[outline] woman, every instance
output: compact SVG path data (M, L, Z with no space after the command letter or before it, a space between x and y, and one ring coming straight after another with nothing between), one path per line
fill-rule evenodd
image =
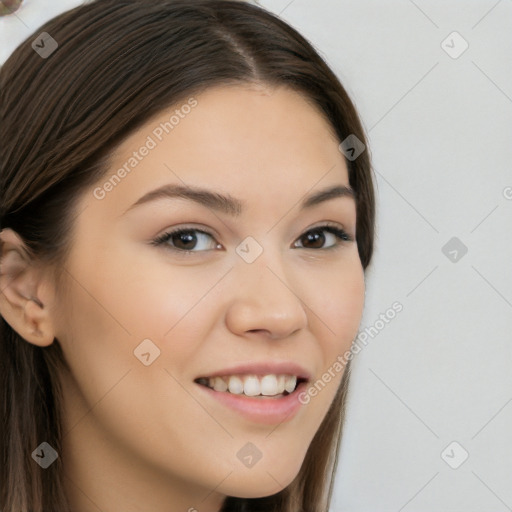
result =
M47 23L19 47L0 70L1 318L0 386L2 411L0 508L3 512L174 511L327 511L335 472L350 365L344 357L357 333L364 302L364 272L372 257L375 207L371 168L363 131L353 104L334 74L306 40L287 24L259 7L235 1L207 0L96 0L65 13Z

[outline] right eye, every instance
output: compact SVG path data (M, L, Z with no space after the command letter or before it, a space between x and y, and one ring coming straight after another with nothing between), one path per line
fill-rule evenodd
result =
M159 246L165 245L166 246L173 251L187 254L195 252L202 252L209 249L205 248L197 250L197 245L204 247L206 245L205 240L209 237L215 240L212 234L206 231L195 228L179 228L164 233L153 240L153 244ZM214 249L219 247L219 244L214 244L210 249Z

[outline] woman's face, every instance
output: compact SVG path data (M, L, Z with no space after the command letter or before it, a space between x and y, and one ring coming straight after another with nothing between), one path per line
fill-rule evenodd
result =
M70 289L58 297L56 333L72 372L64 376L64 461L77 501L107 503L110 498L119 504L120 495L139 496L154 510L179 487L182 491L181 505L206 510L202 505L224 496L255 497L274 494L290 483L299 471L309 445L332 403L343 373L332 370L337 357L349 349L360 323L364 299L364 276L357 249L355 200L345 192L309 203L308 199L331 187L349 187L347 165L327 122L301 95L286 88L268 89L245 86L215 87L166 111L125 140L115 153L109 173L80 198L71 254L65 266ZM288 395L281 394L284 385L293 391L295 375L312 384L331 368L331 379L305 406L297 398L307 384ZM277 396L256 397L239 394L242 388L249 395L262 392ZM345 231L348 238L336 235L328 226ZM179 196L172 193L176 186L190 191ZM166 236L175 229L187 229L180 235Z

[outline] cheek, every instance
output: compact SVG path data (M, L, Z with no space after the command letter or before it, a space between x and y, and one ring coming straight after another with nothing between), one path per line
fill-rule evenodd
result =
M173 365L183 368L187 367L187 363L197 356L198 351L220 314L212 301L215 288L225 271L221 269L202 268L198 266L191 268L168 265L156 265L146 268L140 275L126 283L122 291L126 301L122 314L135 338L139 340L150 338L162 350L172 354Z
M353 258L350 262L345 262L337 268L331 267L325 270L325 274L319 276L314 280L308 280L308 289L305 294L308 298L306 305L310 308L310 323L313 322L316 327L316 331L312 329L322 347L324 354L330 360L349 348L358 331L363 312L365 292L364 272L358 258Z
M364 275L356 269L354 272L347 276L341 281L338 289L331 292L332 302L328 300L325 306L326 313L332 320L336 332L339 336L341 344L340 347L343 351L351 344L357 333L363 313L365 292Z
M311 289L309 295L310 299L309 306L313 312L310 316L310 323L314 322L315 327L311 328L321 356L322 364L309 387L303 395L301 400L304 405L314 411L309 417L316 419L309 434L313 435L321 422L333 400L341 382L348 360L346 356L357 334L363 314L365 290L364 273L358 258L354 258L350 264L346 264L337 272L329 271L329 279L324 278L323 293L319 293L319 288Z

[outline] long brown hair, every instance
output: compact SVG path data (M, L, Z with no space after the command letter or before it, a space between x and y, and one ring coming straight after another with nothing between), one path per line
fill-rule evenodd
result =
M278 17L252 4L231 0L97 0L70 10L46 23L16 49L0 70L0 228L9 227L18 233L35 259L51 264L57 279L71 242L70 232L77 213L74 208L80 193L108 171L108 157L120 142L157 113L213 86L254 82L289 86L318 107L333 128L340 141L353 134L366 145L366 137L352 101L332 71L308 41ZM58 339L43 349L25 341L0 316L0 509L4 512L70 512L64 491L61 458L44 471L31 458L32 451L44 440L61 453L61 393L57 374L66 364ZM226 498L223 511L327 512L330 500L339 447L351 364L347 365L334 401L311 444L299 474L289 486L273 496L256 499ZM355 159L347 159L350 185L356 193L357 213L356 235L360 260L366 270L373 253L375 205L371 165L368 150ZM31 46L36 35L46 31L59 45L52 54L43 59Z

